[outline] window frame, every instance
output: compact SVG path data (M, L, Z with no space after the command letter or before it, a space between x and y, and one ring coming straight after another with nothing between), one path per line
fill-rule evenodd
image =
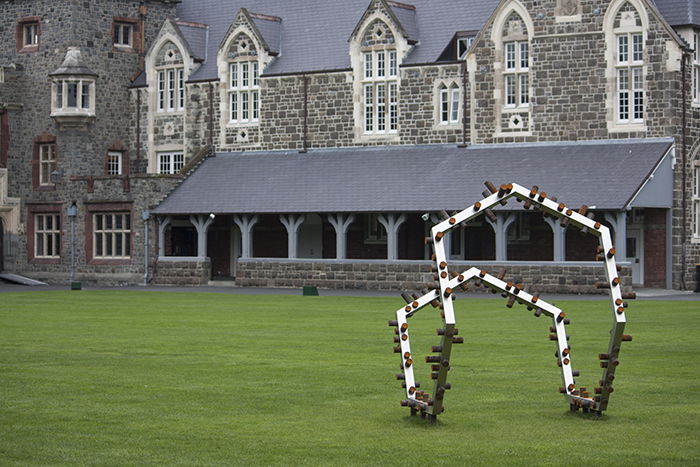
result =
M34 213L34 258L41 259L56 259L61 257L61 217L60 213ZM48 220L50 220L51 227L46 227L49 223ZM40 245L42 252L39 251Z
M692 30L693 42L693 48L692 73L692 100L693 104L700 105L700 36L700 32L694 29Z
M57 78L52 81L52 116L67 114L84 114L88 116L95 116L95 78L79 77L75 77L69 77ZM71 86L75 86L75 105L70 105L71 94L70 91ZM87 98L87 106L85 101Z
M183 112L185 107L185 90L184 65L177 65L173 66L164 66L156 68L156 108L158 113L170 113Z
M529 108L530 94L529 90L530 84L530 69L529 64L530 56L529 45L529 40L511 40L503 42L503 68L502 72L503 86L503 107L507 109L515 109L517 110ZM512 53L509 51L512 47Z
M398 85L399 81L398 70L398 53L396 47L383 47L360 51L362 75L361 83L362 95L362 132L363 136L382 135L393 135L398 134Z
M228 106L228 115L227 124L232 126L236 125L257 124L260 120L260 62L257 60L250 60L246 55L245 59L241 59L228 62L228 85L226 89Z
M64 221L62 203L58 202L56 203L27 203L27 221L26 240L27 254L28 262L32 264L61 264L63 248L62 242L64 238L63 235ZM51 216L58 221L59 225L57 229L52 229L50 233L44 229L40 229L48 234L52 235L54 246L57 250L55 255L37 255L37 216Z
M615 122L621 124L637 124L644 123L645 119L646 102L644 69L644 54L645 46L643 31L634 31L617 32L614 34L615 40L614 66L615 72ZM637 51L636 44L641 44L641 50ZM639 43L635 40L639 38Z
M106 158L106 175L111 176L119 176L124 174L124 166L123 161L124 157L123 152L119 151L108 151ZM114 169L113 159L116 160L116 172Z
M32 16L18 19L16 29L16 51L19 53L27 53L36 52L39 50L41 41L41 21L39 16ZM33 39L30 43L26 42L28 28L34 28Z
M141 29L142 31L142 25L140 20L133 18L117 16L112 18L111 33L111 38L112 50L125 53L137 53L143 50ZM123 27L130 27L129 38L130 43L128 45L123 43Z
M440 126L456 125L460 124L462 111L461 90L460 86L454 81L450 82L440 82L437 88L438 97L437 100L437 115L436 120Z
M134 224L137 220L133 212L133 203L105 203L95 202L85 204L85 229L84 233L85 239L85 252L87 264L103 265L119 265L130 264L135 257L134 242L134 233L139 228ZM129 221L128 238L124 240L123 246L128 244L129 256L96 256L95 231L96 223L96 219L95 215L129 215ZM119 232L124 233L124 228ZM103 228L100 232L104 232Z
M184 151L160 151L156 153L157 159L157 173L163 175L173 175L178 174L185 164ZM164 164L167 166L167 171L162 171ZM168 157L167 161L162 160L164 157Z

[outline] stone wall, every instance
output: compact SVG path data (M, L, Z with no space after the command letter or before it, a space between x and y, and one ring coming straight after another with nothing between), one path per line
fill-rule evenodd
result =
M289 287L316 286L322 288L337 289L390 290L396 291L415 290L433 286L430 261L397 261L393 262L365 260L346 261L278 260L256 258L238 261L236 283L240 286L271 287ZM506 267L508 280L523 283L526 290L532 293L557 293L596 294L605 293L607 289L600 289L595 285L606 282L604 271L600 263L506 263L484 262L479 264L451 261L448 266L454 271L460 271L475 266L494 274ZM620 273L624 293L631 291L631 269L623 266ZM470 290L485 290L471 286Z
M153 285L196 286L207 285L211 277L211 263L208 257L204 260L190 261L169 261L159 260L154 266L151 284Z

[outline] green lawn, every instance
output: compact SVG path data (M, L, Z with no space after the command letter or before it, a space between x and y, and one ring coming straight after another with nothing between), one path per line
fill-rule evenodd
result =
M456 302L458 326L466 344L454 348L445 412L436 426L408 416L408 409L399 406L403 391L394 377L400 360L392 351L392 329L385 324L402 302L400 298L360 298L103 291L0 293L0 465L56 464L197 465L230 464L244 465L433 464L613 465L700 464L700 360L700 302L630 302L627 331L635 341L623 344L615 387L608 409L601 418L570 413L558 389L561 383L552 343L548 339L548 318L536 318L522 306L508 310L501 299L460 299ZM606 351L610 315L607 302L557 302L571 318L572 363L582 373L577 385L594 388L600 375L596 354ZM413 351L418 362L438 340L439 316L428 308L411 319ZM417 374L427 391L431 388L424 363Z

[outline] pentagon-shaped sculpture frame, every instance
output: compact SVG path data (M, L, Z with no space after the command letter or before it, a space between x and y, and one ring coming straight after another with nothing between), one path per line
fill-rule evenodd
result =
M615 259L615 251L608 228L585 215L587 210L585 206L577 212L550 198L536 187L529 189L514 183L501 185L499 189L486 182L491 194L463 210L436 224L431 230L431 236L425 239L433 245L434 269L439 288L428 291L421 296L403 294L408 304L396 311L396 320L389 320L389 325L395 328L394 351L401 354L401 373L396 375L407 392L400 405L410 407L411 415L420 414L434 421L443 410L444 392L452 386L447 382L452 344L463 342L463 337L458 337L453 302L456 287L464 288L470 280L508 296L508 307L515 303L524 304L538 316L544 313L552 318L550 339L556 341L558 363L560 367L563 385L560 389L572 410L582 409L600 415L607 407L617 366L621 342L631 340L631 336L623 334L626 321L626 314ZM583 388L577 389L574 379L577 374L572 368L571 353L565 328L569 321L560 309L523 290L522 285L504 281L502 277L496 277L476 268L471 268L461 273L449 272L443 238L450 230L488 211L498 204L505 205L508 199L514 198L525 203L525 208L532 206L551 216L560 218L563 226L569 224L596 235L599 240L598 252L603 262L610 295L613 321L607 352L598 355L604 373L591 398ZM426 357L426 363L433 363L431 375L434 383L432 395L420 390L413 371L413 356L410 345L408 319L428 304L441 308L442 327L436 331L441 337L440 345L431 347L434 354Z

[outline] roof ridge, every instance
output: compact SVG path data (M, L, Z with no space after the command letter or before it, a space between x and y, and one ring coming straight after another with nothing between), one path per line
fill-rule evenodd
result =
M248 11L249 16L252 18L264 20L277 22L281 22L283 19L277 16L269 15L258 13L256 13Z
M387 5L391 6L415 11L416 7L413 5L399 2L392 0L387 0Z

